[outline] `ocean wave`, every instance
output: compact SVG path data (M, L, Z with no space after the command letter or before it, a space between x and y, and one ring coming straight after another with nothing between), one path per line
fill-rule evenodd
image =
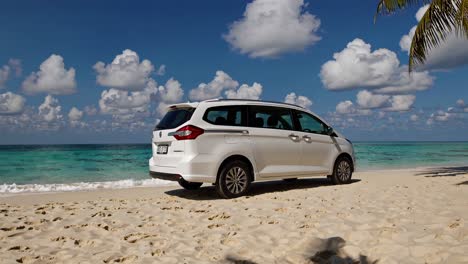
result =
M153 187L170 186L175 184L175 182L156 179L149 179L141 180L127 179L125 180L112 181L98 182L82 182L63 184L26 184L22 185L12 184L6 184L0 185L0 194L9 194L30 193L53 192L58 192L81 191L86 190L109 189L119 189L137 187Z

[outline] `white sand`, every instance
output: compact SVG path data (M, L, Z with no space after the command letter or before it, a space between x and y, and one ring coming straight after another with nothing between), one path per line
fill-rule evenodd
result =
M190 192L175 187L155 188L139 188L118 190L20 195L0 198L0 263L110 263L115 262L138 263L202 263L207 262L240 263L351 263L356 260L366 263L468 263L468 168L440 170L437 177L415 174L436 172L438 169L394 170L355 173L354 178L360 180L348 185L332 186L324 179L301 180L294 183L275 182L254 184L250 196L231 200L219 200L212 186L202 187L200 191Z

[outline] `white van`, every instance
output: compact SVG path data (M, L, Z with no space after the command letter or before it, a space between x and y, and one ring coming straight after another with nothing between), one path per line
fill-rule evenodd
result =
M213 183L219 195L225 198L239 197L247 193L252 182L283 179L288 180L316 176L329 176L335 184L350 183L355 166L354 152L352 143L334 130L315 114L299 106L283 103L247 100L214 99L196 103L183 103L170 106L165 116L154 129L152 143L153 155L149 161L149 169L151 177L167 180L178 181L183 188L190 190L198 189L203 183Z

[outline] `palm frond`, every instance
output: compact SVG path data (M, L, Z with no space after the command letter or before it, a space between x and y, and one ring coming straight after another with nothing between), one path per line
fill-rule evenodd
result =
M423 3L423 4L428 3L432 0L380 0L377 6L377 8L376 12L374 16L374 22L375 24L378 15L390 14L394 13L397 9L403 9L407 7L408 6Z
M459 36L468 38L468 0L457 0L458 12L456 15L456 30Z
M433 0L428 9L418 24L414 36L412 40L409 57L409 71L411 72L415 65L421 64L425 62L427 52L432 48L439 45L447 36L452 30L456 30L456 26L457 16L459 8L456 2L467 1L465 0Z

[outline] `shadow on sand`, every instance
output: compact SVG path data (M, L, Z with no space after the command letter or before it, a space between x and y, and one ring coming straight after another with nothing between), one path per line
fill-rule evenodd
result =
M465 181L461 182L455 185L468 185L468 181Z
M372 261L366 256L360 254L358 258L354 258L346 254L343 249L346 245L346 241L340 237L332 237L327 239L319 239L314 243L312 245L312 249L318 250L309 259L312 263L323 264L333 263L354 264L376 264L379 260Z
M246 196L249 197L259 195L266 193L277 192L283 192L296 189L308 189L320 187L330 186L334 186L328 179L324 178L313 178L311 179L299 179L295 181L291 182L279 181L257 182L253 183L249 192ZM183 189L171 190L164 193L182 198L196 200L211 200L220 199L215 190L214 186L206 186L194 191L191 191ZM353 179L350 184L352 184L361 181L358 179Z
M309 246L307 251L305 252L304 257L312 263L321 264L339 263L340 264L374 264L378 263L378 260L371 260L366 256L360 254L358 258L354 258L346 254L343 249L346 245L346 241L340 237L332 237L327 239L317 239L312 242ZM228 255L225 259L227 263L238 264L255 264L257 263L246 259L239 258L234 256Z
M460 166L458 167L445 167L428 169L420 173L415 174L418 176L433 177L440 177L455 176L463 174L468 174L468 166Z

